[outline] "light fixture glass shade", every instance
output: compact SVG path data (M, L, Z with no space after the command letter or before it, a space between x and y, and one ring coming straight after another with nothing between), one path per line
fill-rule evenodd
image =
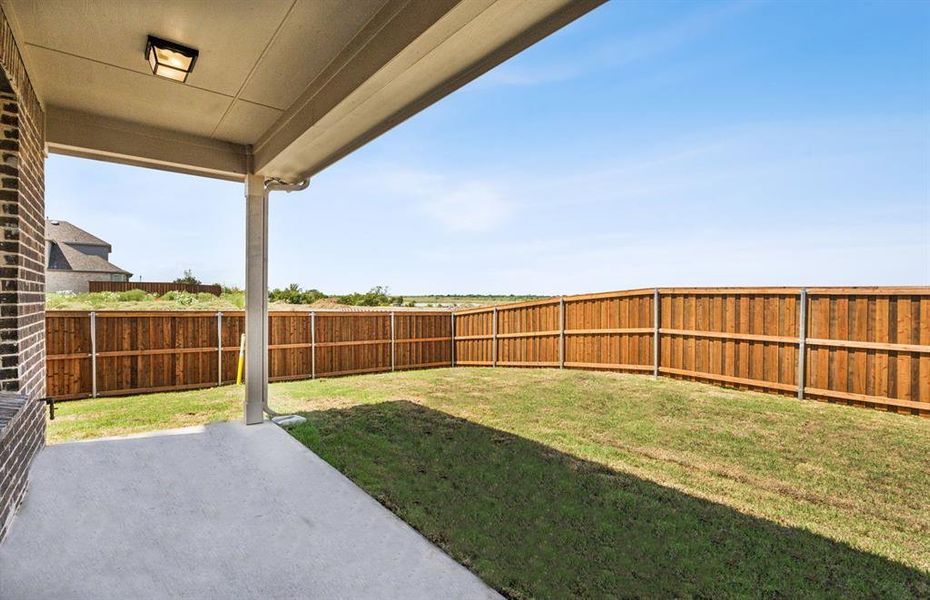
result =
M146 48L146 58L150 65L153 74L180 82L185 82L194 65L199 54L197 50L151 36L149 36Z

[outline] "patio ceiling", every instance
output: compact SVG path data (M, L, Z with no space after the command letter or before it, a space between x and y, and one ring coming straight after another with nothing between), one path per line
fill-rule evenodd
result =
M42 0L0 0L17 38L33 84L47 112L47 140L49 151L242 181L247 172L295 181L312 175L535 42L601 4L604 0L261 0L226 0L220 3L203 0ZM145 40L150 33L200 50L200 57L186 84L153 76L144 57Z

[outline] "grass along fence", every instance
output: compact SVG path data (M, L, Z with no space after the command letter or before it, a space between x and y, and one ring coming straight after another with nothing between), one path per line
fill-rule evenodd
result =
M930 288L663 288L581 295L450 312L353 312L273 313L270 318L270 379L295 379L444 366L555 367L622 371L708 381L734 386L930 416ZM243 313L51 312L47 313L48 395L63 399L204 387L233 382Z

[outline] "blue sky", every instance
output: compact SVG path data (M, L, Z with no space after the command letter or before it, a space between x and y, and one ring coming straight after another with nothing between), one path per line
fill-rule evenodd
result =
M270 282L273 287L294 282L335 294L387 284L394 293L574 293L662 285L930 285L930 2L628 2L609 2L316 176L305 193L271 196ZM70 221L113 243L112 261L148 280L172 279L187 267L206 282L243 283L244 202L239 184L51 155L47 170L47 215Z

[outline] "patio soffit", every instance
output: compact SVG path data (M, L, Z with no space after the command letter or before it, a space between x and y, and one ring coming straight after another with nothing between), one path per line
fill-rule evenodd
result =
M312 175L535 42L601 4L603 0L229 0L218 2L203 0L0 0L0 5L12 27L35 89L47 113L47 142L49 151L237 180L250 170L266 176L294 180ZM143 53L149 34L198 49L201 56L185 84L153 76Z

